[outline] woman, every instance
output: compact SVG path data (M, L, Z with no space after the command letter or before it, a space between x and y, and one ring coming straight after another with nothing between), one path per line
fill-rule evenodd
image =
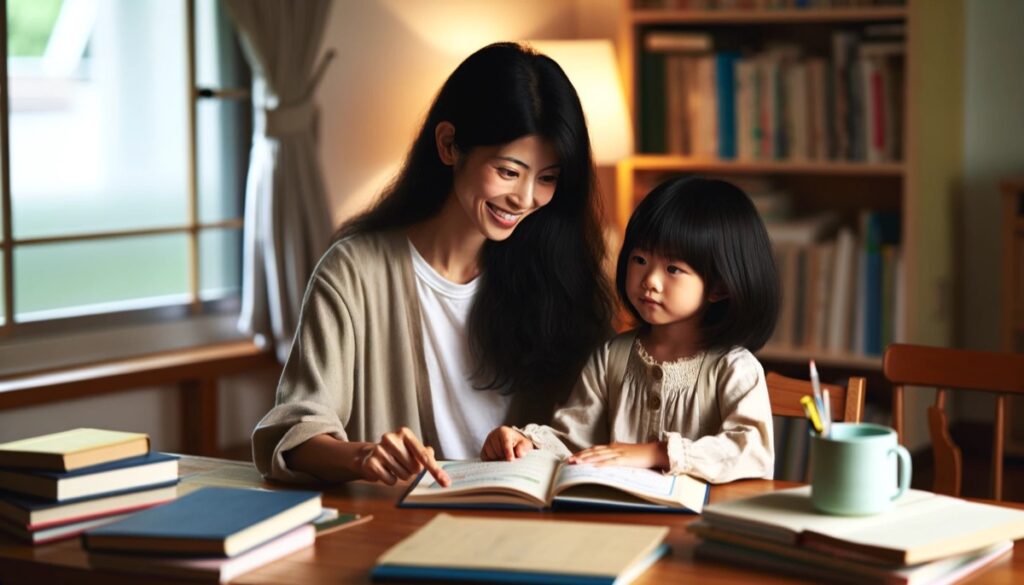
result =
M597 220L589 138L578 96L562 70L550 59L513 43L498 43L475 52L456 69L441 88L396 180L371 210L342 227L337 240L321 260L309 284L296 337L278 389L276 405L257 426L253 435L254 460L265 477L286 481L369 479L393 484L427 469L444 485L449 480L434 458L475 458L488 432L499 425L548 420L555 403L563 400L589 352L608 337L612 298L600 266L604 251Z

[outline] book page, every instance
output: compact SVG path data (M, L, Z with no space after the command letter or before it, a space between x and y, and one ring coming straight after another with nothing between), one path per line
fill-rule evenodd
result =
M617 576L650 554L663 540L668 532L668 527L588 522L499 518L458 517L440 514L415 533L388 550L378 560L378 564L419 567L468 568L483 570L610 576Z
M599 485L618 489L646 500L675 507L686 507L698 512L702 509L707 484L686 476L666 475L650 469L611 466L599 467L588 465L564 465L559 472L555 485L555 493L559 494L574 486L586 485Z
M409 502L426 499L436 502L451 496L494 490L515 491L525 494L540 502L547 503L553 477L559 461L556 457L543 451L535 450L513 461L501 461L485 462L476 460L462 461L439 461L452 480L450 487L443 487L429 474L424 474L418 485L412 490L406 498ZM458 499L450 499L454 504Z

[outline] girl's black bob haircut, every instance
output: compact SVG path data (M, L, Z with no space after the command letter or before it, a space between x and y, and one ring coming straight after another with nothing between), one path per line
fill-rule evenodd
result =
M646 325L629 299L626 289L626 274L631 253L638 249L686 262L704 279L706 294L717 288L727 297L709 305L701 321L702 341L705 348L725 349L739 345L753 352L762 347L771 336L776 325L780 301L779 282L766 228L752 201L741 189L726 181L692 177L667 180L649 193L635 209L629 221L617 265L616 286L619 297L641 326Z

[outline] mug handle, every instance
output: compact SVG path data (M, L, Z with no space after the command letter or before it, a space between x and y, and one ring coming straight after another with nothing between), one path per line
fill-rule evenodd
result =
M911 459L909 452L903 445L897 445L889 451L891 453L895 452L899 460L899 472L900 479L897 491L889 500L894 501L901 497L907 490L910 484L912 468Z

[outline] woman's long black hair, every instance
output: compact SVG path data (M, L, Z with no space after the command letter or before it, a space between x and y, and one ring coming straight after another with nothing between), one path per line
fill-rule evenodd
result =
M605 248L599 226L592 157L588 132L579 98L563 70L551 59L515 43L495 43L477 51L458 66L440 90L398 176L372 209L342 226L337 237L411 226L439 213L453 187L453 169L440 160L435 140L435 127L444 120L455 125L454 145L466 155L475 147L506 144L527 135L537 135L548 141L557 153L561 169L552 202L525 217L506 241L486 241L481 254L481 284L469 318L470 346L476 354L478 387L533 392L548 400L560 400L570 388L588 354L609 336L613 297L601 266Z

